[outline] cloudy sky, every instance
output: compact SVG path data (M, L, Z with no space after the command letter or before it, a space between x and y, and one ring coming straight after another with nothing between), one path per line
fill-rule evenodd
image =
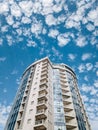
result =
M14 99L16 92L18 88L21 76L26 67L35 61L46 56L48 56L52 62L60 63L62 62L68 65L74 69L77 75L79 87L81 93L84 101L86 110L93 130L98 130L98 0L0 0L0 130L3 130L7 117Z

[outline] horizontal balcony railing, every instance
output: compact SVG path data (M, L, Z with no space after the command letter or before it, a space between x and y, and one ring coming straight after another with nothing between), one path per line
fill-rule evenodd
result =
M47 80L43 81L41 79L40 84L41 85L47 84Z
M37 120L39 121L35 121L35 125L37 125L41 124L45 125L45 120Z
M47 118L46 112L45 109L40 109L42 110L38 110L36 113L36 119L43 119Z
M66 97L71 97L71 93L69 92L62 92L62 96L63 95Z
M77 124L75 123L66 122L66 127L70 129L76 128L77 126Z
M35 122L34 130L46 130L46 124L45 120L39 120Z
M47 102L45 101L39 101L37 104L37 108L40 109L46 109L47 107Z

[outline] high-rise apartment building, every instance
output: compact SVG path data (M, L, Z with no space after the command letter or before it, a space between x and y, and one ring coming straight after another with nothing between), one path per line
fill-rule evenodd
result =
M18 92L17 93L8 119L5 128L5 130L91 130L91 128L89 124L81 97L78 89L77 80L76 76L74 72L70 67L65 64L52 64L48 58L46 56L46 58L39 60L32 64L27 68L23 74Z

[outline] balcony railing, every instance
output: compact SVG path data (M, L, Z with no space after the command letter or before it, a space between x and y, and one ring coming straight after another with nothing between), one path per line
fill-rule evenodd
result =
M39 120L35 122L34 130L46 130L46 124L45 120Z

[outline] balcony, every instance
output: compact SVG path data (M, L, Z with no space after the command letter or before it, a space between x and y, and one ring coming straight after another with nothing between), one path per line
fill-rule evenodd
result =
M48 77L45 73L45 75L41 75L41 80L47 80L47 76Z
M75 114L69 112L65 112L65 119L70 120L75 118Z
M64 79L62 79L60 80L62 84L64 84L68 82Z
M42 68L41 73L45 72L44 71L48 72L48 68L47 67L43 67L45 68Z
M66 92L62 91L62 96L63 94L65 98L69 98L71 95L71 93L70 92Z
M70 90L70 89L67 85L63 85L61 84L63 90L71 91Z
M66 126L68 130L69 128L71 130L77 127L77 124L75 123L66 122Z
M67 112L74 110L72 109L74 108L70 105L65 105L64 107L64 111Z
M45 120L39 120L35 122L34 130L46 130L46 124Z
M63 82L60 83L62 87L67 88L68 87L68 83L61 83Z
M42 119L43 119L47 118L45 109L39 109L41 110L37 110L36 115L35 115L37 120Z
M44 80L40 80L40 85L42 85L47 84L48 80L46 79Z
M42 71L41 74L41 76L46 75L49 73L46 71Z
M70 98L66 98L65 94L64 96L63 94L63 101L64 105L67 105L72 103L72 99Z
M38 101L37 108L40 109L47 109L47 104L45 100L40 100L42 101Z
M39 94L38 99L45 100L47 100L47 91L42 92L40 93L39 91Z
M43 87L39 88L39 93L43 93L47 94L48 92L47 91L47 87L44 85Z

